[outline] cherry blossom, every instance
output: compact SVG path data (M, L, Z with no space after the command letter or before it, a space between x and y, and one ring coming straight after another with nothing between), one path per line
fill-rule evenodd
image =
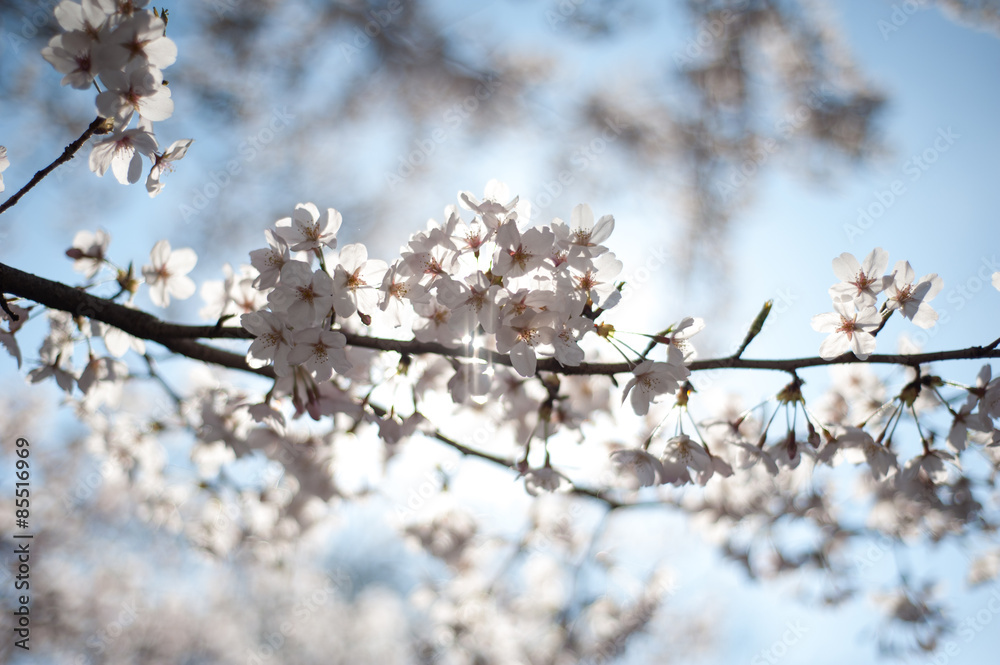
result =
M142 270L153 303L159 307L167 307L170 302L170 295L183 300L193 295L196 290L195 284L187 275L194 267L197 261L196 253L188 247L172 251L169 241L159 240L150 253L151 265L143 266Z
M250 252L251 266L259 272L253 283L254 287L263 290L270 289L277 284L281 270L291 258L288 243L272 229L266 229L265 234L269 247L262 249L255 249Z
M702 318L689 316L684 318L680 321L672 325L664 332L662 336L667 342L681 351L685 362L689 362L697 357L697 350L690 341L693 336L705 328L705 323Z
M345 318L352 316L356 312L369 316L377 309L379 296L377 287L381 285L388 267L385 262L377 259L369 260L366 246L356 243L344 247L341 251L333 278L334 307L338 316Z
M825 359L836 358L850 349L859 359L864 360L875 350L875 336L871 333L881 325L881 317L874 307L866 307L859 312L854 310L854 303L835 301L833 305L835 312L817 315L812 318L812 326L815 331L831 333L820 346L820 356Z
M571 293L584 304L589 302L594 306L599 306L605 308L613 307L620 295L613 280L621 272L623 265L612 252L605 252L596 258L575 264L571 263L571 270L566 278L572 281ZM611 301L614 295L615 301Z
M111 356L115 358L121 358L131 349L140 355L144 355L146 351L145 342L143 339L135 337L113 326L104 326L103 337L106 349Z
M839 429L836 440L838 450L847 462L854 464L867 463L873 478L877 480L883 480L897 471L897 459L895 454L881 444L877 443L869 433L861 428L848 426Z
M163 19L148 12L138 12L119 25L106 41L105 58L130 62L137 59L149 66L158 69L163 69L173 64L177 57L177 45L163 34L166 26Z
M193 142L193 139L181 139L173 142L164 153L156 153L152 154L153 164L146 181L146 189L151 198L155 197L163 190L164 186L160 181L162 175L173 170L173 162L180 160L185 156L188 149Z
M41 52L43 57L60 73L65 75L61 81L62 85L69 85L74 88L84 90L90 88L100 73L100 58L99 54L100 44L90 36L80 31L54 35L48 45Z
M439 285L437 291L440 302L445 305L454 309L469 308L474 314L478 322L483 328L486 333L495 333L499 327L501 316L499 297L502 288L494 283L481 271L477 271L462 282L449 278L442 280Z
M84 274L89 279L93 279L104 265L105 257L110 241L110 235L102 229L98 229L95 233L84 230L78 231L74 237L71 248L65 252L68 256L74 260L73 269Z
M18 318L13 321L7 312L0 310L0 320L8 321L8 325L7 329L0 328L0 345L7 349L8 353L16 359L19 370L22 364L22 359L20 347L14 334L25 324L29 310L16 305L10 305L10 310Z
M660 483L664 475L664 469L659 459L643 450L633 449L620 449L612 452L610 456L619 472L629 476L633 483L639 487L653 486Z
M100 79L106 89L97 96L97 110L102 116L113 118L122 125L127 125L132 117L133 113L137 113L143 118L150 121L164 121L173 114L174 105L169 88L163 84L163 76L160 70L141 61L135 60L126 66L124 70L105 70L100 73Z
M933 326L939 316L927 303L939 293L943 286L943 281L934 273L926 275L914 284L915 274L908 261L903 260L896 263L893 273L893 280L886 289L887 299L886 306L890 309L899 309L903 316L922 328L929 328Z
M525 202L519 203L519 197L510 198L509 186L495 179L489 181L486 186L483 200L479 201L472 193L466 191L459 194L460 205L467 210L471 210L480 214L483 222L491 232L495 232L501 223L510 219L519 219L526 221L530 212Z
M77 381L77 385L84 394L88 394L95 386L102 383L113 382L120 383L129 376L128 366L124 363L111 357L92 358L89 362Z
M151 122L167 119L173 112L171 93L163 80L162 69L175 62L177 51L175 43L164 36L166 12L159 14L142 9L144 2L117 3L110 0L84 0L82 4L64 0L55 7L54 13L62 32L52 37L42 54L64 76L61 82L82 90L98 87L96 103L100 115L110 121L98 133L114 130L114 135L95 144L90 160L91 169L102 176L110 165L118 180L124 184L137 183L141 169L140 155L145 154L154 161L146 183L147 191L152 198L162 190L161 175L170 168L170 162L180 159L190 144L190 139L174 142L164 154L157 153ZM137 111L139 116L139 128L127 129Z
M292 217L282 219L275 223L276 233L288 244L291 251L320 251L321 247L336 248L337 244L336 235L342 224L342 216L338 211L331 208L327 209L321 213L315 204L308 202L296 205Z
M41 382L51 376L59 387L67 393L71 393L76 384L77 377L71 366L72 340L67 317L50 315L49 319L53 334L49 336L43 344L39 352L40 366L28 373L28 378L33 383Z
M985 413L988 417L993 419L1000 418L1000 376L989 381L985 386L981 388L982 395L980 398L980 404L979 409L980 413Z
M684 365L681 354L672 345L668 350L668 362L657 362L647 359L637 365L633 370L633 378L627 383L623 392L622 402L631 394L631 403L636 415L644 415L648 413L649 407L658 395L675 393L680 384L690 374Z
M439 302L435 296L426 302L413 304L413 308L416 314L420 317L414 327L414 334L416 339L423 342L437 342L445 346L456 347L465 342L475 331L475 321L474 314L467 308L454 310Z
M333 280L327 273L320 269L314 271L308 263L292 259L281 268L280 283L267 296L272 312L284 314L289 325L298 328L306 328L316 325L330 313L334 303Z
M573 262L581 258L590 258L598 256L608 249L602 245L611 235L614 230L615 222L613 215L604 215L595 224L593 211L588 204L579 204L572 209L570 225L557 218L551 224L556 236L557 243L563 248L569 250L569 261Z
M144 128L117 130L107 138L96 143L91 152L89 160L90 169L102 177L110 166L117 180L122 184L133 184L139 180L142 170L142 154L152 159L157 146L155 136Z
M101 0L81 0L80 3L67 1L61 2L54 8L54 15L61 28L68 32L77 31L96 39L108 25L114 11L108 11L107 3Z
M555 333L553 326L556 315L552 312L527 312L506 320L496 333L497 346L498 352L509 354L513 365L520 375L525 377L534 376L537 361L536 347L541 344L551 344Z
M547 464L544 467L529 469L522 474L525 479L525 488L528 493L533 496L538 496L542 491L551 492L555 492L559 490L567 483L568 479L561 473Z
M592 320L583 316L573 316L567 319L560 319L557 324L553 338L551 343L554 349L554 356L563 366L577 366L585 360L585 351L579 346L579 341L588 332L595 328Z
M342 374L348 372L352 366L345 353L346 339L342 333L314 328L309 328L294 333L294 345L288 355L288 362L293 365L301 365L306 369L314 374L317 381L329 381L334 371Z
M936 484L946 482L949 474L949 469L944 462L949 462L953 465L958 465L958 458L951 453L938 449L932 449L907 461L902 471L904 477L912 480L925 475L930 481Z
M661 482L678 486L692 482L690 471L694 471L699 477L699 483L704 484L714 471L714 467L712 459L705 448L685 434L669 438L660 460L662 465Z
M875 248L860 264L852 254L845 252L833 260L833 268L835 275L843 281L830 288L830 294L834 302L853 302L861 309L874 305L878 294L892 283L892 276L882 276L888 265L888 252L880 248Z
M453 233L453 238L455 239L456 249L460 254L471 253L477 256L486 242L492 238L493 232L477 220L472 221L467 224L463 221L459 220Z
M488 394L492 384L492 372L488 363L484 362L474 361L459 364L447 385L448 390L454 402L458 404L468 403L471 397L480 397Z
M243 265L237 274L228 263L223 266L225 280L208 280L203 282L200 293L206 304L199 312L200 317L213 321L220 321L225 325L236 325L237 321L234 316L255 312L264 308L267 303L266 294L255 288L253 284L257 276L256 270L251 266Z
M515 221L510 220L501 225L497 232L498 251L494 265L494 273L512 278L522 276L539 267L548 256L554 241L554 234L551 229L531 228L521 234Z
M401 254L402 263L399 269L402 274L413 276L415 282L429 286L442 277L449 276L457 260L457 251L431 238L425 233L416 233L411 237L407 246Z
M950 448L958 454L965 449L970 430L978 432L991 432L993 428L990 419L982 412L972 412L978 403L974 395L970 394L966 402L954 415L954 419L947 437L947 442Z
M395 328L409 323L412 312L409 305L429 302L430 295L426 287L410 279L402 279L399 271L402 265L401 260L396 262L386 271L380 289L379 309L385 313L385 317Z
M765 449L761 446L755 445L745 441L735 441L732 443L739 448L737 460L737 466L742 470L750 469L760 463L770 476L777 476L779 473L779 469L770 451Z

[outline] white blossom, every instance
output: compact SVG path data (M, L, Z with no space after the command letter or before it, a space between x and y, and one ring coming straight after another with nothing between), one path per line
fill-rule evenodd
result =
M197 261L197 257L193 249L187 248L172 250L169 241L159 240L150 253L151 264L143 267L142 271L153 303L160 307L168 307L171 296L184 300L195 293L196 287L194 283L187 275L194 267Z
M683 362L680 352L672 345L668 349L668 362L657 362L647 359L637 365L633 370L633 378L627 383L623 392L622 402L631 394L631 403L636 415L647 415L650 404L654 402L657 396L665 394L673 394L678 389L680 382L686 379L689 373Z
M859 312L854 310L854 305L849 302L833 302L835 312L817 315L812 318L812 326L815 331L831 333L820 346L820 356L825 359L832 359L850 350L862 361L875 351L875 338L872 333L881 323L881 318L875 307L866 307Z

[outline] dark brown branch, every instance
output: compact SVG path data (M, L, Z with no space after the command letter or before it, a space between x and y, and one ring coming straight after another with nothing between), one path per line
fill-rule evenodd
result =
M112 325L136 337L157 342L178 353L195 359L270 376L274 374L250 369L243 360L241 364L234 359L241 356L199 344L196 339L252 339L250 333L242 328L182 325L165 322L145 312L127 307L107 299L94 296L82 290L24 272L0 263L0 281L4 291L52 308ZM1000 357L1000 348L996 344L984 347L980 346L957 350L904 355L896 354L875 354L862 361L849 352L829 360L817 357L783 360L756 360L730 357L695 361L687 365L691 372L718 369L741 369L789 372L805 368L828 365L858 363L912 366L939 361ZM356 347L410 354L433 354L448 357L479 357L495 364L511 366L510 356L472 347L452 348L435 343L383 339L345 332L348 344ZM578 366L563 366L554 359L538 359L537 370L567 375L612 375L632 372L629 363L583 363ZM210 358L224 358L224 363Z
M201 344L197 339L252 339L251 333L241 328L181 325L165 322L145 312L127 307L107 299L94 296L83 290L37 276L0 263L0 281L4 291L55 309L108 324L136 337L156 342L176 353L188 358L275 379L274 367L250 368L244 355ZM988 346L949 351L907 355L879 354L860 362L851 352L830 360L815 357L789 360L753 360L731 357L691 362L688 366L691 371L718 369L751 369L789 372L808 367L861 362L913 366L936 361L1000 357L996 342ZM449 348L439 344L376 338L345 332L349 345L365 348L411 354L434 354L450 357L471 357L477 350L469 348ZM610 375L630 372L632 368L628 363L585 363L575 367L563 367L553 359L540 359L537 370L556 372L568 375ZM429 435L466 456L476 457L506 468L514 468L514 461L466 446L435 430ZM623 502L611 497L606 490L596 490L574 485L569 492L598 500L615 509L663 503L659 502ZM512 365L508 356L479 349L477 355L499 364ZM369 404L378 416L385 417L385 409Z
M192 359L229 368L257 374L272 379L276 378L272 365L259 368L253 368L248 365L244 355L205 345L189 339L166 339L153 339L171 351Z
M59 157L46 167L35 174L30 181L17 192L0 205L0 214L16 204L20 198L35 186L54 169L72 159L76 153L90 137L97 133L105 122L105 118L97 117L89 126L80 137L70 144Z

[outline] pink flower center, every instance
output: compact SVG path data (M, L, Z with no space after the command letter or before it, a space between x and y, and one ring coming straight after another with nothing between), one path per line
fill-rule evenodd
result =
M842 324L837 328L836 332L841 332L847 335L847 339L851 340L857 329L857 325L855 319L847 319L842 317Z
M858 293L860 293L869 288L875 281L875 277L868 277L863 271L859 271L856 276L853 284L857 287Z

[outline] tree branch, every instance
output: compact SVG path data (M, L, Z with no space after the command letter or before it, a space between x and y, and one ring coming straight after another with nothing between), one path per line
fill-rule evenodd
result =
M248 366L242 356L197 343L197 339L252 339L252 335L243 328L183 325L165 322L146 312L124 306L111 300L94 296L80 289L34 275L0 263L0 283L4 291L52 308L105 323L136 337L156 342L177 353L194 359L252 372L273 378L271 368L252 369ZM739 369L790 372L804 368L828 365L859 363L900 365L913 367L929 362L1000 357L1000 349L995 343L987 346L975 346L964 349L916 354L874 354L862 361L849 352L829 360L818 357L791 359L756 360L731 357L693 361L686 366L691 372L718 369ZM377 338L344 331L349 346L414 355L427 354L458 358L480 358L495 364L513 366L508 355L469 346L453 348L434 343ZM610 375L630 373L633 367L627 362L603 363L582 363L577 366L564 366L552 357L538 360L537 370L565 375Z
M17 192L0 205L0 214L15 205L19 199L39 183L45 177L57 167L71 160L77 152L90 137L99 132L106 119L98 116L89 126L80 137L70 144L59 157L46 167L35 174L30 181Z

